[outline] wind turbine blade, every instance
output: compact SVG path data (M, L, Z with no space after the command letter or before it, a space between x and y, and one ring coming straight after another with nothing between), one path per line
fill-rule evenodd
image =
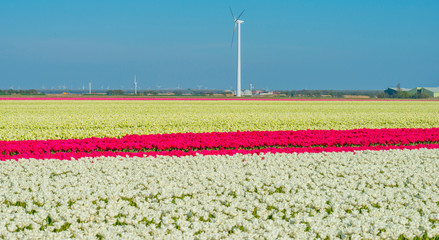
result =
M245 11L244 9L235 21L240 19L240 18L244 12Z
M232 47L234 39L234 35L236 28L236 22L235 25L232 37L231 43L231 47Z
M234 18L234 21L236 21L236 19L230 6L229 8L231 13L233 18Z

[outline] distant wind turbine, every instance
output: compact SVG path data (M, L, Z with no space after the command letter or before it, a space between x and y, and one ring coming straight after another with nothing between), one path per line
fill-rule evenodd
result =
M136 80L136 74L134 77L134 94L137 95L137 90L138 84Z
M234 35L237 27L237 53L238 57L237 58L237 90L236 95L237 97L241 97L241 36L240 25L245 21L240 20L240 18L244 12L245 11L244 9L236 19L231 8L230 9L231 13L234 20L234 29L232 37L231 46L233 45Z

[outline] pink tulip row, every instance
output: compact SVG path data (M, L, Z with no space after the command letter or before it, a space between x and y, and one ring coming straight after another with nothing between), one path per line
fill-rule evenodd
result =
M60 159L66 159L86 157L109 156L144 156L171 155L179 156L200 154L207 155L230 155L238 153L247 154L257 153L276 152L290 153L295 152L328 152L368 150L408 149L415 148L439 148L439 128L421 129L406 128L402 129L366 129L344 130L311 130L289 131L266 131L238 132L188 133L144 135L128 135L121 138L99 138L55 140L0 141L0 160L26 158L32 158L45 159L49 158Z

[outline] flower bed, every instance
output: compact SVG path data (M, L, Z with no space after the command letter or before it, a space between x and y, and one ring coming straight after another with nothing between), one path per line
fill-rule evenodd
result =
M0 239L118 239L181 238L218 239L226 238L247 239L293 238L302 239L406 239L435 237L439 239L439 193L438 188L439 136L437 103L431 102L335 102L318 101L314 102L190 101L0 101L0 188Z
M47 160L43 161L34 159L0 162L0 238L11 239L56 239L78 238L85 239L185 238L214 239L231 238L240 239L269 238L326 239L348 238L357 239L396 239L401 236L410 239L423 236L433 237L439 235L439 199L437 170L439 166L439 150L409 150L370 151L351 153L273 154L220 156L216 155L175 157L163 156L143 158L108 157L88 158L72 161Z
M206 155L232 155L238 153L244 154L265 153L270 152L274 153L313 152L340 152L362 150L373 150L435 148L439 148L439 128L423 129L416 129L406 128L404 129L367 129L345 130L312 130L290 131L262 131L222 133L218 132L210 133L190 133L143 135L130 135L120 138L96 138L61 140L36 140L14 141L0 141L0 160L25 158L52 159L76 159L89 156L95 157L102 156L155 156L159 155L180 156L201 154Z
M413 101L401 102L397 101L393 102L318 101L289 102L273 101L125 101L57 101L0 101L0 140L32 140L63 139L81 139L95 137L101 138L110 137L120 138L127 135L142 135L172 133L183 133L255 131L304 130L310 129L323 130L335 129L340 130L368 128L433 128L439 126L439 115L437 102Z

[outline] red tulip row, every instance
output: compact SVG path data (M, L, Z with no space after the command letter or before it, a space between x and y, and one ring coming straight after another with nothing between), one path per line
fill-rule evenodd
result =
M366 129L344 130L311 130L289 131L271 131L195 133L158 134L152 135L130 135L120 138L99 138L56 140L0 141L0 160L26 158L32 158L45 159L49 158L62 159L103 156L139 156L174 155L178 156L199 154L208 155L227 155L239 153L292 152L306 152L372 150L400 149L425 147L430 148L439 148L439 128L421 129L405 128L403 129Z

